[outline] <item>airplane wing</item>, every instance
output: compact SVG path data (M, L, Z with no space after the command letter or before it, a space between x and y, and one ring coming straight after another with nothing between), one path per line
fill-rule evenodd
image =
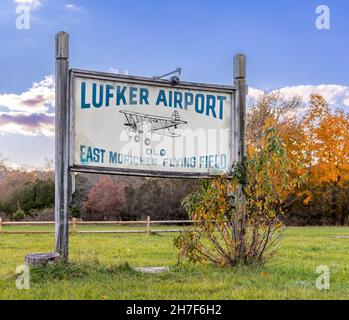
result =
M138 124L143 123L141 124L148 123L150 127L144 131L157 133L155 132L162 130L166 130L170 131L170 127L176 129L178 125L184 124L188 123L180 119L178 112L175 110L173 113L171 118L169 118L158 116L154 116L140 113L136 112L122 110L119 112L124 114L127 121L125 125L130 126L135 129L138 127ZM173 131L169 136L176 136Z
M152 127L152 131L165 130L166 128L169 132L171 127L173 129L176 129L178 125L185 124L188 122L181 120L179 114L177 110L175 110L170 118L157 117L153 117L149 120L151 120ZM172 135L175 133L173 132L170 134Z
M137 113L125 111L121 110L120 113L123 113L125 117L127 122L123 125L131 127L134 130L136 130L138 126L138 124L145 121L145 119L144 115Z
M151 122L151 132L155 132L159 130L169 129L169 128L177 126L178 124L170 120L160 120L152 119Z
M166 128L168 129L159 130L152 133L157 134L164 136L171 137L171 138L180 137L181 135L177 133L176 132L174 128L175 127L170 128Z

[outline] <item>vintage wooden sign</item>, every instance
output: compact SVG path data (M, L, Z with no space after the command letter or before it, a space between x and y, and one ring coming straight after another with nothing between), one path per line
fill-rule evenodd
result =
M95 172L149 176L208 177L213 175L228 174L233 162L237 160L233 155L234 135L233 112L235 97L235 90L233 86L219 86L182 82L175 86L171 85L167 80L156 80L148 78L124 76L80 70L72 70L70 79L71 83L71 150L71 170L78 171Z
M234 57L234 81L232 86L223 86L184 82L175 83L160 79L126 76L82 70L69 69L69 34L60 31L56 37L55 156L55 250L63 259L68 260L68 228L69 206L72 194L73 178L72 172L86 172L110 174L122 174L146 176L208 178L223 174L229 174L233 163L242 160L245 154L245 121L247 88L246 83L246 57L240 53Z

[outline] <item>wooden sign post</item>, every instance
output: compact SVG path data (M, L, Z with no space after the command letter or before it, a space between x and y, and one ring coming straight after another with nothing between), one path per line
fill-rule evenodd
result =
M235 146L236 158L238 162L242 163L245 161L246 153L246 101L247 95L246 72L246 57L242 54L237 54L234 58L234 86L236 87L235 96L235 108L234 112L235 124L235 133L236 137L232 141L238 142ZM235 217L235 225L240 226L238 232L241 243L240 244L242 252L245 250L245 246L243 234L245 229L246 220L245 197L242 191L242 186L240 185L237 192L237 200L241 205L241 211L239 211Z
M70 194L69 189L69 166L68 162L69 158L69 73L69 36L66 32L61 32L56 35L56 54L55 97L55 250L63 260L68 260L68 248L69 204Z
M243 161L246 154L245 136L246 102L246 57L240 53L234 57L234 84L229 86L179 81L176 85L167 80L114 74L84 70L69 69L69 35L63 31L56 35L55 160L55 250L63 260L68 260L68 247L69 205L71 198L72 172L82 172L153 177L194 178L209 178L231 174L231 166L238 161ZM197 136L198 142L191 142ZM241 189L239 198L243 200ZM245 220L245 213L240 219Z
M234 85L236 88L235 113L234 111L235 118L237 139L233 139L239 141L238 145L235 145L237 156L238 161L242 161L246 155L246 99L247 95L246 74L246 59L245 55L241 54L234 55Z

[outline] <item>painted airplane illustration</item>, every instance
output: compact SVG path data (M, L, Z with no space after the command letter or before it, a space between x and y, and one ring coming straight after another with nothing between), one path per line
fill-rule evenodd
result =
M129 111L122 110L119 112L125 115L126 121L124 124L127 135L132 139L137 142L141 141L141 136L151 133L154 133L175 138L181 136L175 132L179 125L187 124L187 122L180 119L179 113L176 109L170 118L158 116ZM145 145L150 145L151 140L148 136L144 140Z

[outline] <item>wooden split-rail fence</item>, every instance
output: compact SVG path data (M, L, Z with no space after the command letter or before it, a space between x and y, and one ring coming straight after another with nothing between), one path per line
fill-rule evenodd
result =
M156 229L151 227L155 225L173 225L192 224L196 222L193 220L163 220L165 221L151 220L149 216L146 220L138 221L84 221L74 218L69 221L70 228L69 232L72 234L109 234L142 233L148 234L155 233L160 233L181 232L185 229ZM0 217L0 234L54 234L54 230L5 230L7 226L13 226L17 227L26 226L54 226L55 222L53 221L28 221L20 222L4 221ZM125 226L138 225L143 225L145 228L134 230L85 230L79 230L77 226L94 226L92 225L99 226L97 225L104 226L121 225Z

